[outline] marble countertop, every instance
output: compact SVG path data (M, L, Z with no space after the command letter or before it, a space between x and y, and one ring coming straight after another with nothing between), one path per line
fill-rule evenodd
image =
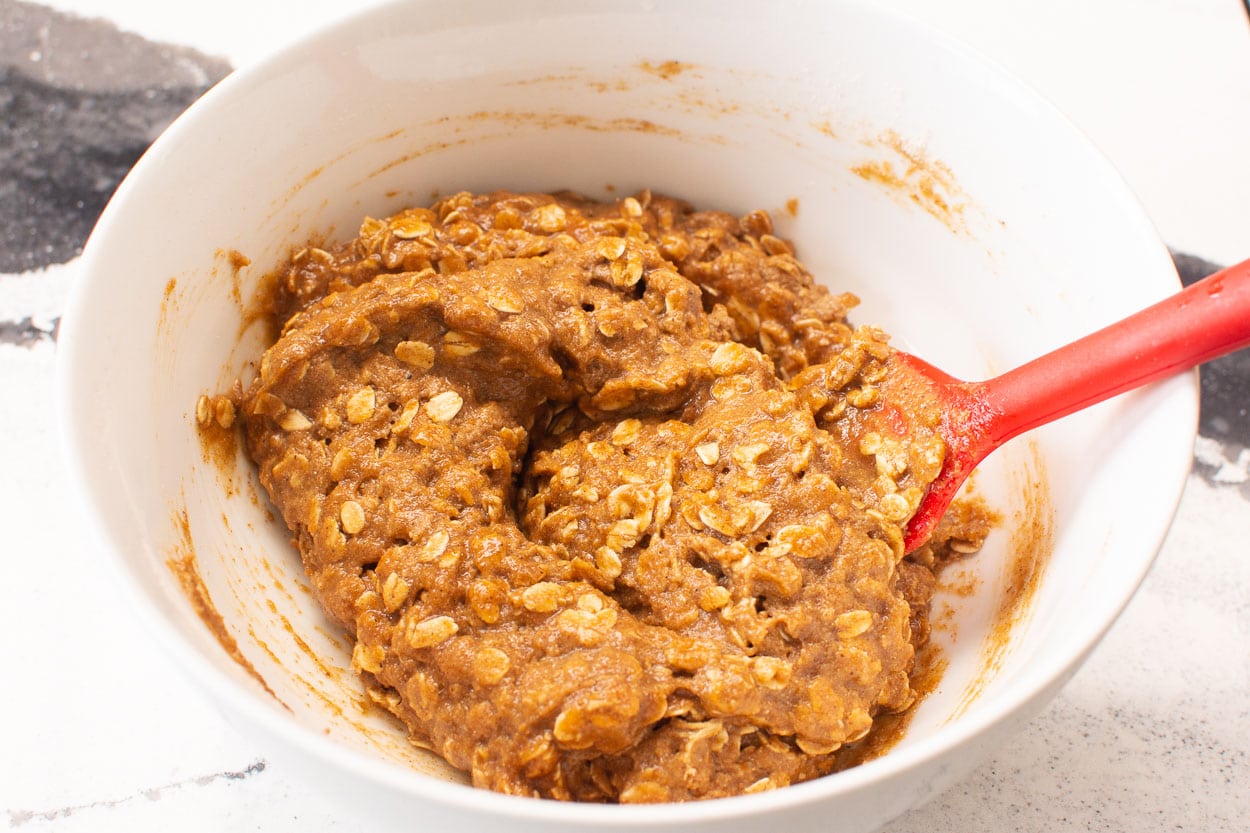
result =
M309 0L296 7L273 0L234 0L188 5L137 0L54 0L44 6L0 0L0 390L0 528L5 533L0 582L0 824L18 831L289 830L364 831L364 825L274 762L251 737L242 736L183 676L163 672L167 662L130 613L115 603L114 580L86 532L62 511L70 492L55 430L53 384L57 326L84 238L118 179L169 120L223 74L347 11L346 4ZM1049 708L963 782L887 827L888 831L1250 831L1250 372L1250 350L1204 367L1201 433L1180 511L1153 571L1104 642ZM1250 255L1250 14L1238 0L950 0L898 0L892 4L971 44L1033 85L1069 115L1115 163L1151 213L1187 281Z

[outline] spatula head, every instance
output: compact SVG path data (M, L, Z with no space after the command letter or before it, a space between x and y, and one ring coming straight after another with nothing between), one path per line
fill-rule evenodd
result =
M899 426L901 438L914 437L917 431L931 432L941 439L944 448L940 470L927 486L923 497L908 523L904 539L905 551L910 552L923 545L932 533L969 476L994 447L987 429L994 416L979 384L966 382L953 377L911 354L895 350L887 363L888 374L882 385L883 407L899 412L903 417L886 420L885 424Z

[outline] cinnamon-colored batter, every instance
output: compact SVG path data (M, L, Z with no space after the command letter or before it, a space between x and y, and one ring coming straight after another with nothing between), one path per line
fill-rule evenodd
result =
M407 724L414 740L470 773L475 784L509 793L591 801L654 802L722 796L773 788L830 772L839 748L865 738L877 714L906 709L915 699L909 680L915 649L925 641L934 568L949 549L971 552L987 534L986 513L967 510L941 533L943 541L904 558L901 532L945 454L921 402L908 416L908 434L899 440L894 402L883 404L879 387L890 348L881 332L846 323L853 296L831 294L816 284L762 211L738 218L645 193L607 205L572 196L503 193L456 196L382 220L365 219L358 238L336 248L300 250L279 275L273 303L282 331L238 409L262 481L291 531L321 604L357 638L354 658L372 695Z

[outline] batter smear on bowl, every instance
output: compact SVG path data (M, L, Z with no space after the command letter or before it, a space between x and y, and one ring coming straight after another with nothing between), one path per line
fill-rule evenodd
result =
M878 714L906 710L916 699L908 675L925 640L935 570L949 557L977 550L991 525L988 511L965 501L925 547L905 556L902 529L943 462L944 444L928 429L939 416L915 402L900 442L898 402L883 402L880 389L890 348L881 331L847 324L854 298L819 287L762 210L737 218L645 192L609 205L575 196L501 193L461 194L361 226L359 237L332 249L304 248L277 274L272 308L283 329L239 405L249 452L293 536L320 602L356 639L353 658L372 697L408 725L413 740L471 774L473 784L513 794L591 801L658 802L724 796L778 787L833 771L839 749L866 738Z

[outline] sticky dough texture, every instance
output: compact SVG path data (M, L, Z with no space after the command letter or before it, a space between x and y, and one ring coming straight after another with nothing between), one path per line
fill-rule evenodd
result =
M761 211L740 219L647 194L605 206L574 195L456 194L434 206L364 223L359 238L334 250L301 250L279 276L274 309L286 323L242 402L248 450L294 538L319 601L357 640L353 658L373 697L406 722L414 740L470 773L474 784L509 793L591 801L655 802L710 797L776 787L829 772L840 747L864 737L878 712L902 710L914 700L908 679L932 578L902 557L898 498L935 476L933 443L910 448L884 484L876 448L860 449L873 380L889 350L880 332L848 327L845 313L855 300L818 287Z

